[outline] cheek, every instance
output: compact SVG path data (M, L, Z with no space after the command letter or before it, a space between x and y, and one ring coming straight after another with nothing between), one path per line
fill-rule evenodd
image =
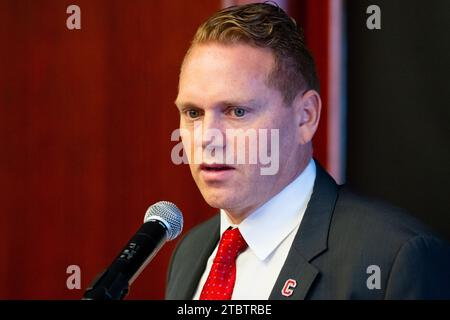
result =
M260 187L260 183L264 180L265 176L261 175L261 164L260 163L253 165L247 165L243 166L242 174L236 177L236 185L238 186L238 190L250 189L255 190Z
M280 119L279 124L279 128L280 148L286 146L295 147L291 144L297 140L298 131L298 127L296 126L295 119L295 115L290 113L289 113L282 119Z
M193 163L194 155L194 148L193 131L189 129L182 128L181 136L181 140L183 147L183 151L185 155L186 155L190 165Z

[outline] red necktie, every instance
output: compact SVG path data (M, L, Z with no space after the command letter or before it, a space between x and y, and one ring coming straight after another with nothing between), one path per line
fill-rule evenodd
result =
M218 250L215 257L209 274L207 280L204 285L200 296L200 300L230 300L233 292L236 276L236 258L247 246L247 244L243 238L239 230L237 228L226 230L223 234L219 244Z

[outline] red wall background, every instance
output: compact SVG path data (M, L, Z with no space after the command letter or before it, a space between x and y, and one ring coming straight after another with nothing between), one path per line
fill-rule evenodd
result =
M179 65L197 26L222 5L218 0L174 1L110 1L106 0L50 1L10 1L0 1L0 155L0 284L0 299L79 299L95 275L109 264L129 238L141 224L146 208L158 200L167 200L176 203L185 215L185 232L214 213L204 202L191 178L188 167L172 165L170 152L175 143L170 140L170 134L178 125L178 115L173 102L176 96ZM163 299L167 265L175 242L166 244L132 287L129 299ZM66 7L76 3L81 9L82 30L67 30L66 25ZM77 264L81 269L81 290L69 290L66 286L66 267ZM325 130L322 124L316 148L320 161L326 165ZM304 2L302 15L320 11L325 2L312 8L312 1ZM323 43L316 32L317 41L312 43L314 52L320 54ZM319 73L326 69L325 61L318 57Z

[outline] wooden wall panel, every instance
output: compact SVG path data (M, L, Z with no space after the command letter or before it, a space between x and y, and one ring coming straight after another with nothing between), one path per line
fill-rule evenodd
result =
M198 24L220 7L220 1L135 1L81 0L76 2L81 8L81 30L67 30L66 23L68 1L11 1L0 3L0 134L0 247L3 257L0 261L0 299L79 299L84 290L67 290L66 284L66 267L73 264L81 266L83 289L102 268L107 266L142 222L147 206L159 200L174 201L185 214L185 231L213 212L203 201L186 166L173 166L169 153L175 143L170 141L170 134L178 125L178 115L173 102L176 96L179 65ZM175 242L166 245L135 284L129 298L163 298L166 268Z

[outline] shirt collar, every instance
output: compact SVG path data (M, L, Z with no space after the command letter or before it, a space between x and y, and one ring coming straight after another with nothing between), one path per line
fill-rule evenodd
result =
M221 209L221 234L230 227L239 227L240 232L250 248L260 260L265 260L275 249L298 225L301 221L312 193L313 188L316 175L316 168L313 158L309 163L302 173L276 195L260 207L251 214L237 226L233 224L223 209Z

